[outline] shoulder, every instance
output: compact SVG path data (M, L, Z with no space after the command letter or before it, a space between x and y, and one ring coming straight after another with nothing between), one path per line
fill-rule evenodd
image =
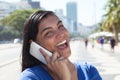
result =
M82 75L90 79L91 80L102 80L100 75L98 71L95 67L95 66L92 65L92 64L85 62L81 62L83 63L75 63L75 65L77 69L78 74L81 73L79 74L84 74Z
M74 63L77 69L81 69L87 71L88 72L92 70L96 69L94 66L89 63L85 62L76 62Z
M35 67L25 69L21 74L19 80L49 80L47 79L51 80L51 76L49 74L46 70L39 66L33 66Z
M34 67L25 69L20 75L20 80L38 80L36 74L34 70L38 70L37 69L38 66L36 66Z

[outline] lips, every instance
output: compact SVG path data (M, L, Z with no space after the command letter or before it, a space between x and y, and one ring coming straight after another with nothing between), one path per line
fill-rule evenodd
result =
M61 42L56 45L57 46L59 46L64 44L68 41L65 40Z
M60 49L66 49L68 46L67 40L63 40L63 41L57 44L56 47Z

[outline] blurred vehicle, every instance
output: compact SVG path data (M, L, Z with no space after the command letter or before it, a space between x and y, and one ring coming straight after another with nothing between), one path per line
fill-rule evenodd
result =
M19 38L15 38L13 42L14 43L21 43L21 40Z

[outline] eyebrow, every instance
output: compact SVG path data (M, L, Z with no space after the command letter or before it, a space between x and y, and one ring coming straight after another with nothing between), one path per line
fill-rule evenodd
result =
M61 23L62 23L61 19L60 21L58 21L57 25Z
M45 30L50 29L51 29L51 27L47 27L45 28L41 31L41 35ZM61 22L62 23L61 19L60 22L59 20L57 24L58 26Z

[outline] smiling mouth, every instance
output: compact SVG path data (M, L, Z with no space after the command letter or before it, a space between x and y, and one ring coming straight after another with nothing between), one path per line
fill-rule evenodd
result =
M64 48L65 50L68 46L68 44L67 40L63 40L63 41L57 44L56 47L63 50Z

